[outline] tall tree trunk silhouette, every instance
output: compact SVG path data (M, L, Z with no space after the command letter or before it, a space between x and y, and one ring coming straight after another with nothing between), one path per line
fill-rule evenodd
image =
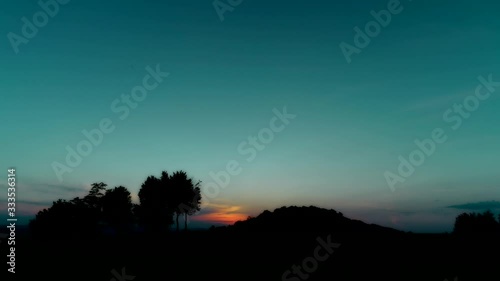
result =
M187 219L188 215L189 214L185 213L185 231L187 231Z

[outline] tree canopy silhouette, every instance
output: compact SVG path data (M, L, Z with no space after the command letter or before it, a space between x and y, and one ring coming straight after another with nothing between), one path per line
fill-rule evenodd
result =
M29 225L32 232L35 236L40 237L50 236L56 233L65 237L93 237L99 234L102 226L106 224L118 230L123 229L126 224L131 222L132 216L132 205L129 192L126 188L121 186L110 190L106 190L106 184L101 182L92 184L89 193L83 198L77 197L70 200L66 200L60 199L54 202L52 206L46 209L39 211L33 220L31 220Z
M131 199L131 195L129 191L123 186L119 186L105 192L104 196L102 196L102 213L104 221L106 222L117 231L122 232L130 228L134 218L133 213L133 205Z
M145 227L147 231L162 231L167 230L169 225L173 224L173 215L174 211L173 204L169 204L169 198L171 201L171 196L169 196L168 181L168 174L164 171L160 179L154 176L149 176L142 185L138 195L140 202L138 209L138 215L141 224Z
M153 176L149 176L142 185L138 195L140 200L140 204L137 209L141 224L143 224L147 230L154 231L165 231L168 227L174 223L173 218L175 214L177 229L179 231L179 215L185 215L185 229L187 229L187 216L191 215L200 210L201 198L200 186L201 182L194 183L192 178L188 177L187 173L183 171L177 171L170 175L166 171L162 171L160 178Z
M174 205L175 203L176 227L179 232L179 216L184 214L185 224L185 230L187 230L187 217L194 214L200 210L201 200L201 193L200 189L201 181L194 183L193 179L188 177L185 171L178 171L173 173L170 179L171 184L174 190L173 191L175 200Z
M138 193L140 204L132 204L131 194L124 186L119 186L112 189L107 189L107 184L101 182L93 183L87 195L82 198L78 197L68 200L60 199L54 202L52 206L38 212L34 219L30 221L30 229L35 236L52 235L49 233L56 233L66 236L92 237L101 233L106 228L110 228L119 233L123 233L131 230L136 222L142 225L147 231L158 232L166 231L173 223L174 214L176 218L177 230L179 230L179 216L184 215L185 223L185 229L187 229L187 218L200 210L201 200L200 181L196 182L183 171L177 171L170 175L164 170L160 177L150 176L143 182Z
M488 233L500 232L500 214L499 217L499 221L495 220L494 214L489 210L482 213L463 213L458 216L455 221L453 233L458 234Z

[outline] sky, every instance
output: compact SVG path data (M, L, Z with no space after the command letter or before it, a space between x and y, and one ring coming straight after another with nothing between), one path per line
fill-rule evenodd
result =
M345 216L402 230L418 232L443 232L452 230L455 217L463 211L479 211L484 204L498 214L500 197L498 163L500 134L498 110L500 106L500 49L498 1L318 1L214 1L93 1L61 0L48 8L50 15L45 18L42 6L36 1L0 1L0 28L4 36L0 43L0 83L2 134L0 151L1 221L7 217L7 168L16 168L17 216L24 222L59 198L67 199L85 195L93 182L105 182L110 187L122 185L129 189L135 202L141 183L150 175L160 176L161 171L184 170L195 179L202 181L203 210L189 220L193 226L229 223L284 206L318 206L343 212ZM426 152L416 145L415 139L428 144ZM94 131L94 144L84 133ZM404 165L411 155L415 164ZM68 158L68 149L79 155Z

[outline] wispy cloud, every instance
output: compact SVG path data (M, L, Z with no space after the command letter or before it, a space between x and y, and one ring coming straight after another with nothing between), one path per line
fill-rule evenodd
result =
M31 185L31 188L36 191L49 193L56 192L79 193L85 192L89 190L88 189L84 187L80 186L77 187L73 186L69 186L50 184L41 184L39 185Z
M38 211L51 206L53 202L59 199L72 199L72 198L85 195L89 189L83 186L69 186L65 185L43 184L21 183L16 186L16 204L17 214L29 217L34 217ZM7 193L0 193L0 200L6 203ZM7 204L0 205L0 211L6 214ZM7 189L8 185L4 183L0 183L0 189Z
M51 201L47 200L41 201L21 200L17 200L16 203L29 205L38 206L49 206L54 202L52 201L57 201L55 200Z
M22 183L24 184L18 184L18 189L21 189L43 193L58 193L62 192L73 193L80 193L88 191L89 190L85 187L81 186L70 186L51 184L47 184L43 183L39 184L26 184ZM0 183L0 187L5 188L9 187L6 183Z
M489 210L493 210L497 209L500 210L500 202L496 201L483 201L485 202L468 203L457 205L448 206L448 208L460 209L465 210L478 210L476 211L491 209Z

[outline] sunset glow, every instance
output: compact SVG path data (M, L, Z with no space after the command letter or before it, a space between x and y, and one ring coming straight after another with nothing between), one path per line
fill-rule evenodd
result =
M193 216L192 220L195 221L205 222L212 223L225 224L229 225L241 220L246 220L249 215L239 212L241 208L240 206L229 206L214 204L210 206L215 209L210 213Z

